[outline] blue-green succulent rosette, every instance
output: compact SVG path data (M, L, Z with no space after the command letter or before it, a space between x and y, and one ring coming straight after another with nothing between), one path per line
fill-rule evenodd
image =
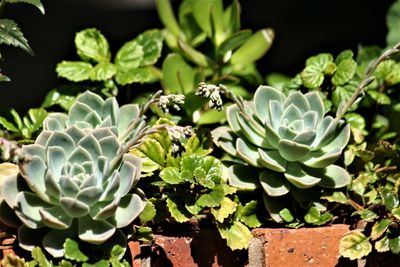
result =
M227 108L227 117L229 125L220 127L213 131L214 140L217 145L233 157L234 161L240 162L229 167L229 181L232 186L245 189L253 189L261 185L267 198L283 196L294 190L311 188L317 186L323 188L334 189L346 186L351 180L347 171L334 163L340 156L350 137L350 127L343 121L326 115L323 103L317 92L311 92L304 94L300 92L292 92L288 97L273 87L265 86L260 86L255 93L253 101L244 102L240 108L236 103ZM257 168L256 178L252 173L249 167Z

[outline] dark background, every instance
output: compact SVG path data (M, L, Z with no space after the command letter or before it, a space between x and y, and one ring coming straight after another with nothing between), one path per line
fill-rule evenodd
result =
M32 107L39 106L48 91L65 81L58 79L54 70L57 63L63 60L77 60L73 40L76 32L89 27L96 27L105 35L109 42L113 53L125 42L147 29L161 27L154 5L154 0L42 0L46 10L44 17L35 7L28 5L11 5L7 6L3 17L16 20L35 52L35 56L31 57L20 49L2 46L2 54L5 59L0 65L4 73L13 80L8 83L0 83L0 108L15 108L20 112ZM359 44L368 45L376 44L384 47L386 32L386 12L394 0L336 0L332 1L314 0L282 0L278 1L258 0L242 0L242 28L259 29L265 27L271 27L275 30L276 36L272 49L258 64L263 74L271 72L283 72L287 74L295 74L302 69L306 58L320 52L330 52L335 54L349 48L355 51Z

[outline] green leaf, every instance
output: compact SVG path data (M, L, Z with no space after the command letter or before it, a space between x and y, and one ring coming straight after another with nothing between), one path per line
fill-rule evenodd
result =
M45 255L41 249L42 248L36 247L32 249L32 258L38 263L40 267L52 267L52 263L49 261L47 259Z
M333 57L331 54L327 53L322 53L311 57L306 60L306 66L311 66L313 65L317 67L321 72L325 72L325 68L326 70L332 62L333 64Z
M386 252L390 250L389 243L389 238L385 235L383 238L375 242L375 249L379 252Z
M107 62L97 64L94 68L92 68L90 75L90 80L95 81L105 81L110 79L115 75L117 70L115 66L111 63Z
M320 67L315 65L309 65L311 66L306 66L306 67L301 73L301 77L303 84L306 88L313 89L317 88L321 86L324 80L324 75L322 72Z
M379 216L372 211L368 209L364 209L362 210L357 211L351 214L353 215L351 216L358 215L362 218L360 219L362 219L366 221L372 221L378 217Z
M162 48L164 39L161 31L156 29L152 30L148 30L138 36L135 40L136 40L138 44L142 46L143 54L142 60L140 64L140 66L149 66L155 64L161 55Z
M372 246L368 239L361 231L357 230L354 230L347 234L341 239L339 247L339 252L343 257L350 258L350 260L360 259L363 257L368 255L372 250Z
M191 215L186 209L182 203L179 203L179 200L175 197L170 195L167 199L166 201L168 209L172 216L176 221L181 223L184 222L188 221L191 217Z
M154 218L156 214L156 210L155 205L151 202L147 201L149 202L146 202L146 205L142 212L140 213L139 217L142 223L145 223L150 221Z
M34 54L33 50L29 46L28 42L23 35L18 26L13 20L5 19L0 19L0 44L5 44L10 45L21 48L31 55L33 56Z
M151 228L150 227L146 227L143 226L139 227L138 227L135 232L134 237L136 239L143 242L151 242L153 239L153 232ZM123 254L122 255L123 257Z
M258 203L256 200L249 201L244 207L240 208L240 209L237 215L240 221L247 225L249 227L253 228L260 227L262 224L257 215Z
M396 254L400 254L400 236L398 236L392 239L389 239L389 246L392 253Z
M400 21L400 2L396 1L391 6L387 14L386 21L387 21L388 33L386 37L386 41L388 46L392 46L399 42L400 40L400 33L399 29Z
M186 63L180 55L176 54L169 54L163 63L162 70L164 79L164 83L169 93L180 94L186 94L190 93L194 91L195 81L195 74L191 67Z
M285 222L289 222L287 223L293 222L294 218L292 214L289 209L286 208L282 209L279 213L279 214Z
M119 71L126 72L130 71L130 70L138 68L143 60L144 53L143 48L138 42L136 39L134 39L124 44L118 51L115 58L115 63Z
M346 103L351 97L354 93L357 88L358 84L359 83L355 82L352 81L347 84L343 86L337 86L332 95L332 102L337 108L338 106L338 111L339 111L343 103ZM354 110L357 105L357 103L353 103L350 110Z
M223 187L217 187L209 193L208 194L204 194L199 197L196 202L196 206L197 205L201 207L215 207L219 206L224 198L224 192L222 188Z
M82 60L87 61L95 61L99 63L104 62L108 62L111 56L109 49L109 45L106 39L101 32L96 29L92 28L81 31L77 33L75 39L75 43L77 50L78 55L80 56Z
M184 182L184 181L180 176L179 169L175 167L167 167L163 169L162 169L159 175L162 180L169 184L179 184Z
M76 98L80 91L80 86L72 85L74 86L62 86L58 88L52 90L46 95L45 99L42 104L42 108L48 108L52 106L57 105L61 106L64 110L68 111L73 103L74 103Z
M343 204L349 204L347 196L342 192L335 192L330 196L320 197L323 199L325 199L330 202L335 202Z
M387 219L383 219L378 222L375 223L372 228L370 238L371 236L371 240L375 240L382 236L382 235L388 228L391 222L391 220Z
M243 30L238 32L237 32L230 36L221 44L219 48L219 53L224 54L237 48L243 45L252 35L252 34L251 30Z
M56 71L59 77L62 77L74 82L80 82L89 79L92 71L93 67L91 64L86 62L82 62L62 61L61 63L57 64Z
M217 221L221 223L230 215L234 213L235 212L238 205L238 204L233 201L227 197L224 197L222 201L221 202L219 207L211 208L211 212L214 216Z
M164 166L165 158L165 153L166 153L164 149L158 141L149 138L144 141L137 149L138 150L148 159L145 160L148 160L160 166Z
M221 235L221 237L227 240L227 244L232 250L241 249L247 249L253 236L250 230L243 224L240 222L236 221L232 223L234 224L229 225L217 224L217 227Z
M336 57L335 62L336 65L339 65L342 61L347 60L352 60L354 55L354 53L350 50L345 50L343 51Z
M204 171L204 175L202 177L198 175L195 174L196 180L197 182L205 187L209 188L213 188L215 184L220 183L222 174L222 166L221 162L217 159L211 156L207 156L201 160L201 167Z
M155 78L150 68L148 67L140 67L142 68L130 69L126 71L121 69L118 69L116 76L116 82L121 85L124 85L134 83L141 83L150 82L154 80L155 80Z
M231 61L232 65L238 65L236 64L244 65L252 63L258 60L265 55L265 54L270 48L272 44L274 37L274 33L272 29L268 28L264 29L258 31L251 36L245 43L232 54Z
M38 8L41 12L43 14L45 14L45 12L42 2L41 4L41 0L6 0L7 3L25 3L33 5Z
M379 191L380 194L387 209L391 210L398 207L399 203L399 200L397 194L393 192L389 189L385 188L381 188Z
M216 31L215 27L219 28L220 31L222 20L222 0L213 0L203 1L189 0L191 4L193 16L199 27L205 32L206 32L209 37L211 37L213 33L213 30ZM212 19L218 20L216 21Z
M159 17L161 21L168 30L176 36L179 36L181 31L176 20L170 1L171 0L156 0L156 4Z
M393 211L391 211L392 215L397 219L400 220L400 208L398 207L391 210Z
M337 65L337 69L335 73L332 78L332 81L333 85L337 86L346 84L346 83L352 79L356 72L357 67L357 63L352 59L347 59L342 61Z
M221 112L216 110L210 109L212 110L205 110L207 111L200 110L195 112L193 118L194 116L194 122L199 125L205 125L210 124L219 123L226 120L226 116L225 112Z
M178 40L178 44L183 53L182 53L187 59L191 61L197 65L201 67L208 67L209 65L207 57L202 53L198 51L186 43L180 40Z
M327 212L321 215L320 211L315 207L311 207L308 211L306 215L305 214L304 219L307 223L317 225L322 225L326 223L331 220L332 220L333 216L329 213L327 213Z
M7 118L1 117L0 118L0 125L4 127L7 130L11 132L18 133L20 132L20 129L11 122L6 119Z
M391 98L387 95L384 93L383 93L376 91L367 91L368 95L372 97L371 98L375 100L377 104L382 105L390 105L391 103Z
M65 254L65 258L79 262L86 262L89 258L80 250L77 242L69 238L67 238L63 246L64 248Z

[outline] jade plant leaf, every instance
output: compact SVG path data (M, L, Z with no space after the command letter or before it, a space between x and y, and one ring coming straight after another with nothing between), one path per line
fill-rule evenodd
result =
M169 54L163 63L162 70L164 78L164 82L166 87L170 93L181 94L186 94L194 91L195 79L195 73L191 67L187 64L179 54Z
M372 246L368 238L361 231L357 230L353 230L344 236L340 242L339 248L339 252L343 257L350 258L350 260L360 259L363 257L368 255L372 250Z

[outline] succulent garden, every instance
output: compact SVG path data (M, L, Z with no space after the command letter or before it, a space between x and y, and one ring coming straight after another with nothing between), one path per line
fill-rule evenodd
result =
M339 250L342 257L361 262L374 253L387 252L400 255L399 149L400 77L400 0L392 5L387 16L388 33L386 47L360 45L357 51L346 50L336 55L322 53L309 57L293 77L277 73L266 74L256 66L257 61L266 55L273 43L275 34L273 29L242 29L239 1L208 0L181 0L177 9L173 7L170 0L156 0L157 9L163 28L144 31L122 45L114 55L106 37L96 28L83 29L75 35L76 56L59 62L54 68L63 86L49 91L40 108L32 108L22 115L13 109L0 113L0 239L13 238L16 245L26 252L18 256L4 256L2 266L131 266L125 257L128 241L135 240L143 244L152 244L153 234L213 228L233 251L247 250L253 236L251 230L259 227L286 228L314 227L342 223L350 225L351 231L341 239ZM14 20L0 18L0 44L18 47L33 55L32 49ZM0 6L28 3L45 13L41 0L1 0ZM138 90L120 105L121 93L137 86ZM6 71L0 74L0 81L11 82Z

